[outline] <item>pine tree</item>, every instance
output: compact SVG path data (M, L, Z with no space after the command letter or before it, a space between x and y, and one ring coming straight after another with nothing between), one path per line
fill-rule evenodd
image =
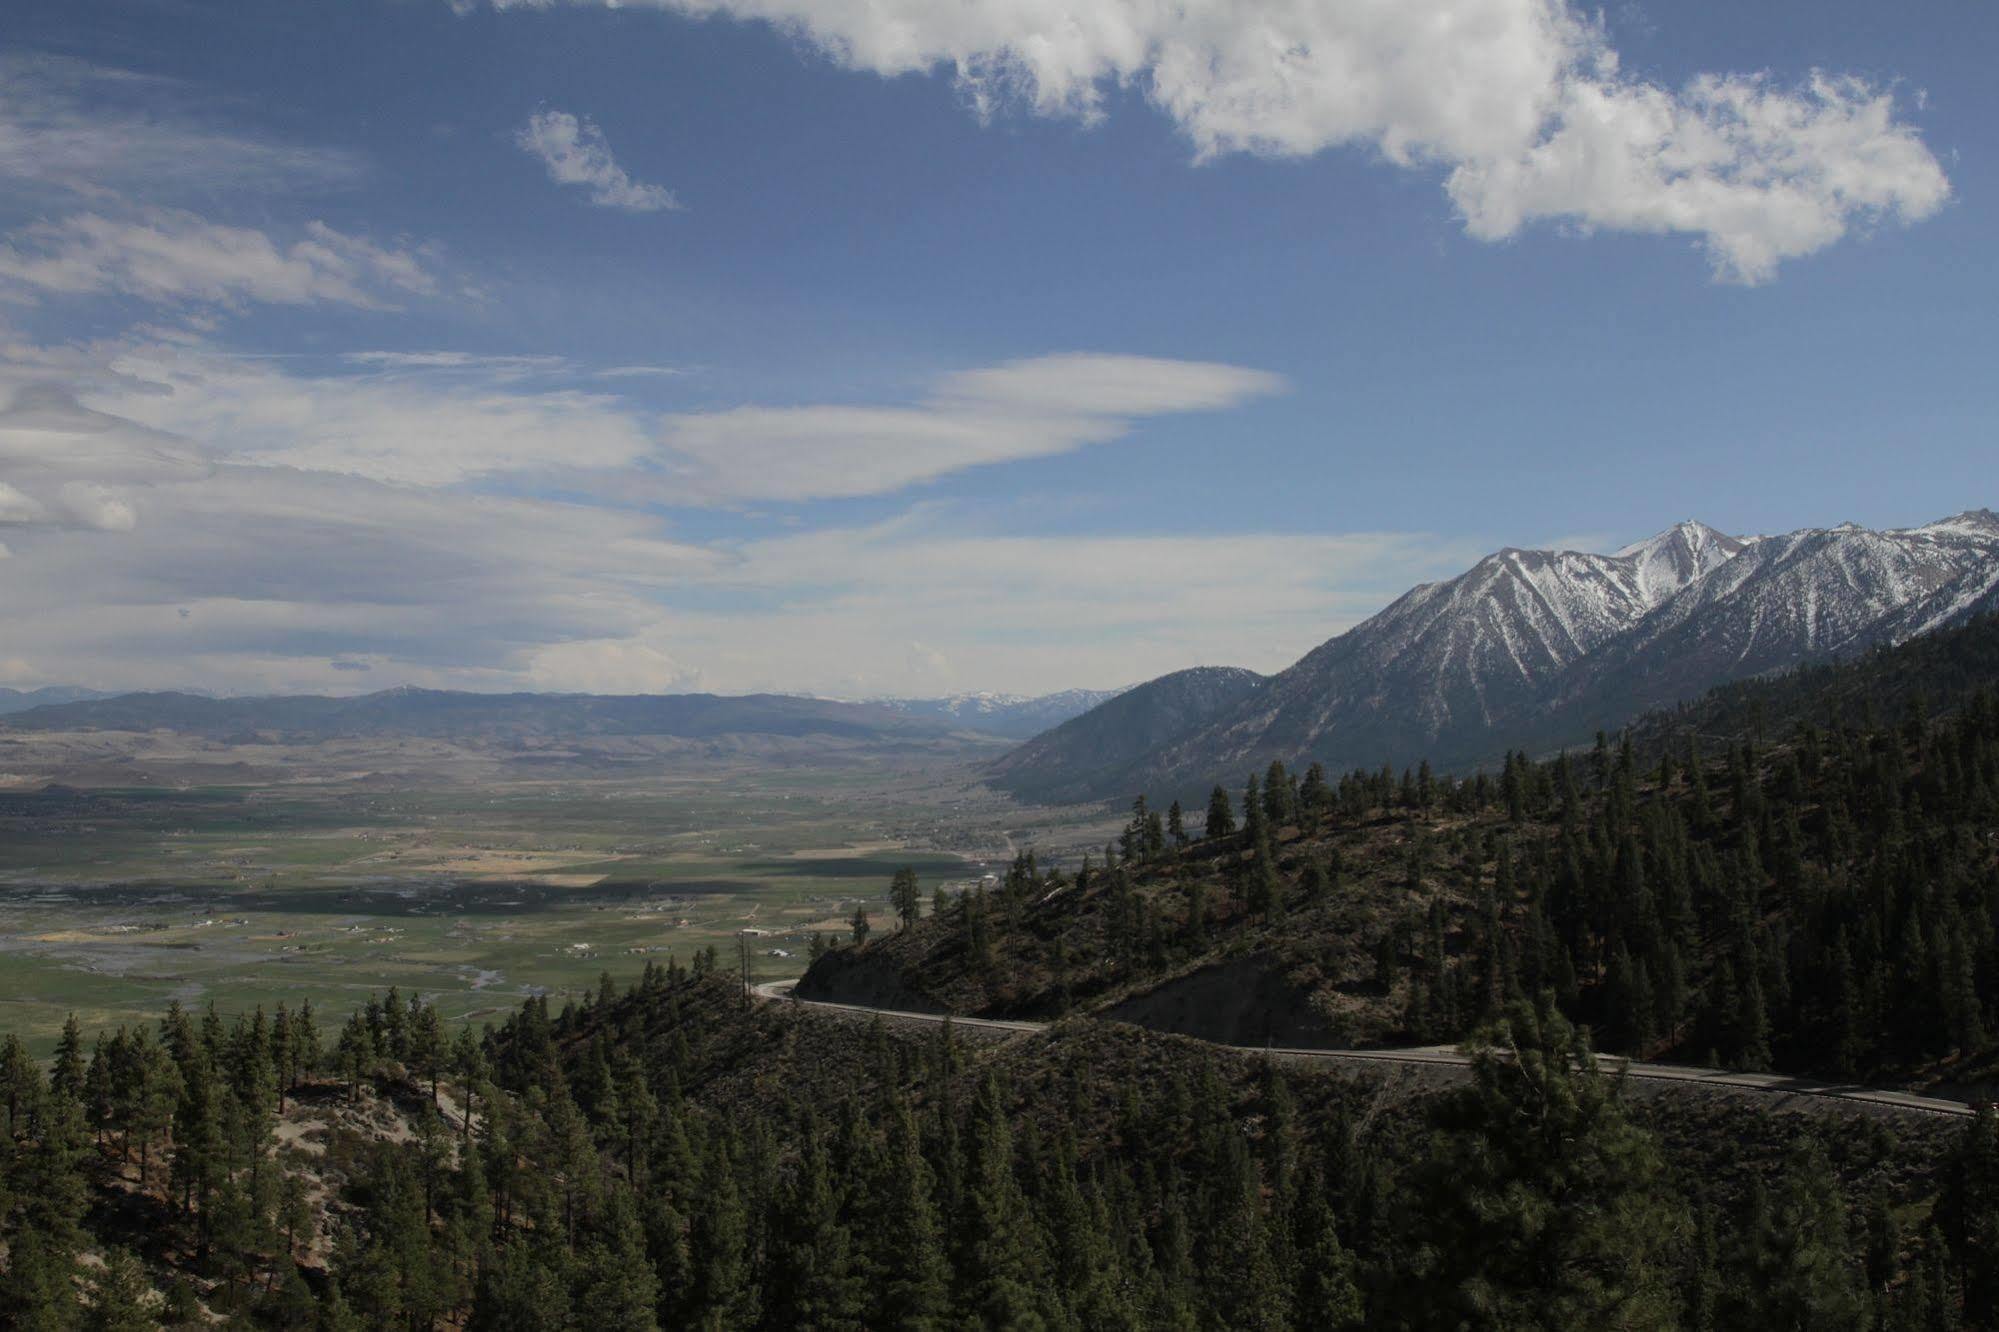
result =
M1743 1227L1744 1250L1736 1260L1724 1304L1744 1326L1789 1328L1864 1327L1873 1307L1849 1240L1844 1202L1823 1151L1808 1141L1792 1150L1778 1188L1766 1199L1752 1202L1751 1215Z
M432 1107L439 1105L440 1084L447 1061L447 1049L441 1021L435 1006L420 1005L413 996L409 1033L409 1062L411 1071L427 1083Z
M76 1016L72 1013L67 1017L54 1053L49 1076L49 1087L53 1093L81 1100L83 1096L86 1067L82 1052L82 1036Z
M742 1326L755 1317L756 1301L750 1282L749 1223L724 1135L713 1134L702 1178L702 1196L696 1200L689 1231L690 1265L695 1278L687 1292L682 1318L686 1326L717 1329Z
M881 1277L868 1322L873 1326L905 1332L936 1332L946 1326L950 1305L950 1270L942 1254L940 1225L933 1197L933 1174L922 1153L916 1122L907 1104L898 1099L890 1125L890 1138L881 1181L886 1191L880 1210L882 1230L877 1238L875 1266Z
M912 867L905 866L897 869L893 875L889 894L892 907L901 926L905 928L915 923L920 913L921 900L918 876Z
M1474 1048L1473 1085L1444 1096L1432 1116L1439 1136L1414 1173L1400 1240L1415 1257L1401 1295L1413 1318L1433 1327L1472 1318L1483 1325L1668 1327L1675 1307L1667 1281L1667 1256L1687 1227L1687 1216L1669 1199L1658 1149L1650 1136L1627 1121L1616 1086L1599 1071L1586 1043L1544 993L1535 1005L1515 1004Z
M658 1326L654 1310L660 1292L657 1277L647 1258L645 1238L631 1194L620 1188L611 1193L598 1233L586 1247L579 1264L574 1310L575 1325L592 1329L630 1329L634 1332L653 1332Z
M1235 818L1229 794L1225 787L1217 784L1211 792L1206 817L1204 836L1209 840L1218 840L1233 836L1236 830Z
M27 1137L42 1099L44 1086L41 1070L18 1037L10 1032L0 1044L0 1095L4 1097L6 1135L17 1141Z
M1363 1299L1357 1281L1357 1262L1340 1241L1327 1198L1329 1190L1323 1178L1313 1178L1301 1192L1297 1230L1296 1301L1294 1316L1297 1327L1334 1331L1363 1325L1366 1316Z
M1964 1289L1966 1322L1979 1328L1999 1324L1999 1115L1989 1101L1981 1105L1964 1131L1950 1160L1936 1209L1937 1220Z
M291 1070L290 1086L295 1090L302 1078L318 1071L323 1058L321 1039L311 1004L309 1000L303 1002L293 1021L293 1038L294 1054Z
M988 1326L1030 1329L1046 1325L1040 1295L1046 1268L1038 1228L1032 1224L1015 1172L1011 1135L1000 1085L990 1074L981 1085L968 1140L966 1196L956 1227L963 1257L954 1265L959 1284L956 1303L962 1317L983 1321Z
M853 1271L853 1239L842 1219L840 1202L831 1179L824 1138L809 1115L801 1129L800 1157L781 1192L766 1281L766 1316L778 1327L860 1328L863 1293Z
M148 1332L159 1327L158 1299L138 1259L126 1248L114 1247L106 1252L103 1266L90 1283L90 1290L85 1302L82 1325L84 1332Z

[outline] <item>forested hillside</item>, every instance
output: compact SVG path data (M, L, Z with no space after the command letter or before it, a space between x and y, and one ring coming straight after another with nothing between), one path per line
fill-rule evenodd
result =
M900 927L818 950L807 991L958 1012L1073 1015L1034 1035L905 1025L746 996L706 952L554 1011L539 997L484 1031L448 1029L426 1003L391 992L351 1015L167 1010L151 1025L90 1034L73 1023L46 1067L13 1038L0 1043L0 1323L26 1328L680 1328L1999 1327L1999 1122L1988 1105L1972 1120L1655 1085L1639 1093L1598 1069L1590 1048L1930 1087L1989 1102L1999 1018L1999 699L1977 679L1983 666L1937 639L1932 695L1875 658L1722 701L1645 748L1632 738L1467 781L1409 772L1267 771L1195 812L1137 804L1119 842L1072 872L1021 856L1000 888L923 904L911 875L892 893ZM1162 1027L1230 1041L1467 1041L1476 1054L1468 1080L1437 1072L1344 1072L1225 1050Z
M1999 687L1999 614L1985 614L1959 627L1926 634L1893 647L1878 647L1850 659L1807 666L1783 674L1721 685L1695 701L1641 717L1631 729L1648 761L1689 735L1737 740L1794 734L1803 726L1878 728L1882 721L1901 718L1918 699L1924 711L1940 717L1954 714L1982 692Z
M747 1001L733 985L673 967L554 1015L533 999L499 1028L446 1041L421 1004L375 1003L325 1040L298 1021L166 1014L157 1029L70 1040L47 1073L10 1048L5 1064L5 1241L0 1317L13 1327L558 1328L1282 1328L1520 1326L1941 1328L1991 1325L1999 1310L1999 1123L1769 1115L1741 1104L1630 1100L1551 1005L1511 1007L1463 1087L1299 1070L1116 1024L1076 1023L995 1043Z
M1642 760L1631 738L1539 764L1514 755L1499 776L1458 780L1415 770L1296 775L1274 763L1238 796L1218 788L1204 814L1136 805L1121 841L1072 873L1019 860L999 892L947 901L911 929L818 959L801 992L832 997L901 994L907 1004L991 1015L1053 1015L1084 1008L1247 1044L1272 1039L1386 1044L1456 1040L1512 1000L1552 989L1566 1015L1592 1027L1602 1048L1755 1069L1960 1084L1993 1078L1999 995L1999 695L1980 687L1941 719L1910 689L1898 717L1864 705L1880 661L1730 695L1696 718L1707 724L1655 733L1657 760ZM1990 622L1918 650L1937 678L1954 678ZM1766 724L1717 743L1710 728L1754 713Z

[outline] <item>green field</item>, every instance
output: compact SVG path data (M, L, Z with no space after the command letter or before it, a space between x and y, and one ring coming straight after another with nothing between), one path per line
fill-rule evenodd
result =
M339 1015L392 985L430 997L448 1017L495 1015L537 992L561 996L594 985L603 971L628 979L645 965L716 946L733 965L739 932L745 930L759 980L800 972L813 930L836 931L861 903L886 928L885 887L897 866L914 866L927 889L1000 870L1015 844L1101 840L1102 828L1076 822L1029 828L1022 811L959 788L870 776L841 779L822 770L635 783L575 782L488 789L394 790L323 786L10 792L0 794L0 1030L17 1031L42 1050L72 1011L88 1029L150 1019L171 999L235 1010L284 1001Z

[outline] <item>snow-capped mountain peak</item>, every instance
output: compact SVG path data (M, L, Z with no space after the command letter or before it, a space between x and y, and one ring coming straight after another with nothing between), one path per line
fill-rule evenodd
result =
M1967 511L1918 527L1905 530L1905 535L1947 538L1965 538L1982 542L1999 540L1999 514L1987 507Z
M1613 558L1631 562L1638 590L1648 606L1656 606L1688 584L1728 562L1745 549L1748 543L1695 520L1685 520L1647 539L1618 550Z
M1507 747L1567 742L1622 724L1644 710L1691 698L1714 685L1907 638L1999 609L1999 513L1977 508L1918 528L1876 531L1850 523L1743 540L1689 519L1609 555L1509 548L1490 554L1456 577L1414 588L1376 615L1336 636L1214 717L1120 765L1101 785L1107 795L1157 781L1197 790L1213 777L1251 771L1273 759L1368 766L1425 756L1450 764L1489 761Z

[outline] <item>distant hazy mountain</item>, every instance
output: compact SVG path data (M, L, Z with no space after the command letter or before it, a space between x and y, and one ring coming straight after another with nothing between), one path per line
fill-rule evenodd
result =
M401 688L357 697L289 696L217 699L181 693L141 693L40 707L8 716L0 725L12 730L169 730L219 739L261 736L297 741L398 735L493 740L578 736L667 736L700 739L727 735L814 736L876 741L933 739L949 732L943 724L883 707L789 696L488 694Z
M1038 696L984 692L964 693L930 699L898 698L875 700L878 705L912 717L938 721L957 728L1014 739L1025 739L1041 733L1118 696L1123 690L1073 690Z
M1370 619L1327 642L1253 692L1135 753L1120 744L1115 763L1045 751L1030 783L1022 783L1023 749L991 767L994 783L1039 798L1120 798L1142 789L1191 792L1215 778L1234 782L1271 761L1320 760L1335 770L1426 758L1457 769L1493 761L1510 745L1546 747L1583 739L1597 727L1618 725L1644 710L1696 696L1711 686L1926 633L1999 605L1999 516L1981 509L1918 528L1878 532L1850 525L1744 540L1689 521L1611 555L1507 549L1486 557L1458 578L1416 588ZM1095 726L1102 707L1069 727Z
M0 715L12 714L47 705L110 697L104 692L70 686L49 686L26 691L0 687Z
M993 785L1030 799L1054 802L1091 799L1124 778L1134 764L1167 743L1242 702L1266 684L1266 678L1248 670L1229 667L1199 667L1176 672L1128 690L1011 751L987 768L987 780Z

